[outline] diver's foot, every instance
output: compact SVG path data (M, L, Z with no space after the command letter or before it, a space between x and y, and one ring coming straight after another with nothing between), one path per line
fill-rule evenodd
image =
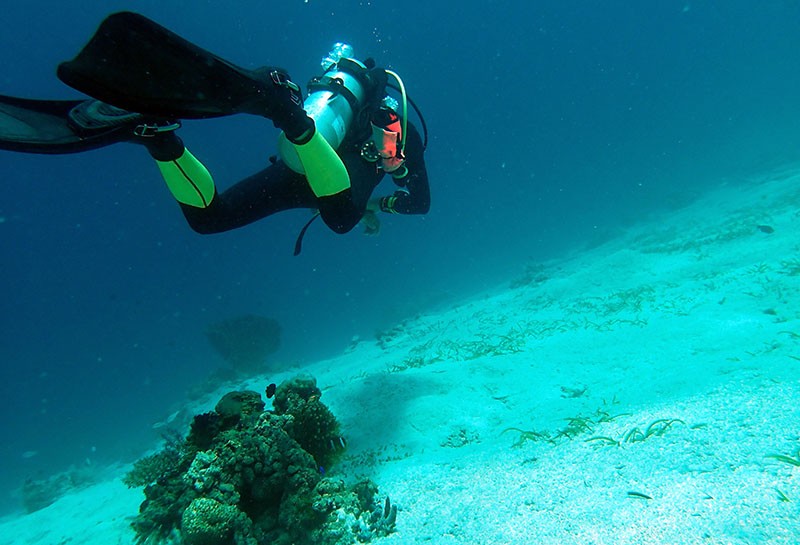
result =
M175 160L182 156L185 150L184 144L174 131L157 133L152 136L142 137L137 137L132 140L145 146L153 159L163 162Z
M132 128L142 122L143 116L137 113L128 111L94 99L89 99L76 105L68 114L68 121L71 127L79 134L89 134L93 132L130 124Z

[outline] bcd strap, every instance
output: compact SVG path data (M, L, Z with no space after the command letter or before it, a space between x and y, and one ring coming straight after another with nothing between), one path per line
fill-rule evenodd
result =
M320 212L316 212L313 216L303 227L299 233L295 243L294 251L293 255L297 256L301 253L302 247L302 242L305 235L308 229L315 220L320 216Z
M341 95L346 99L350 106L352 111L358 111L360 106L358 101L354 94L345 86L340 78L335 78L328 76L320 76L312 79L308 85L308 91L309 95L319 90L328 91L332 93Z

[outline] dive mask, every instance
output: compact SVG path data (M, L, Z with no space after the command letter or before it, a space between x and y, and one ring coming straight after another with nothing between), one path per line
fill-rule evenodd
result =
M379 108L372 116L371 121L372 136L362 147L361 154L364 159L371 162L380 162L380 168L386 172L391 173L396 171L403 166L405 159L402 149L402 124L399 115L390 108Z

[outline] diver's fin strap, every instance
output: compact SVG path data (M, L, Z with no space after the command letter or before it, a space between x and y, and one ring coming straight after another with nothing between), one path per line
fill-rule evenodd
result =
M204 208L208 207L215 193L215 187L212 177L204 165L191 154L188 150L184 150L183 154L175 160L169 161L155 161L171 193L178 202L198 208Z
M312 191L318 197L327 197L341 192L351 187L350 178L345 166L335 151L324 138L319 131L315 131L309 141L303 144L294 144L294 145Z
M142 123L136 126L133 131L134 135L141 138L152 138L162 133L172 132L182 127L180 119L175 121L156 121L148 123Z

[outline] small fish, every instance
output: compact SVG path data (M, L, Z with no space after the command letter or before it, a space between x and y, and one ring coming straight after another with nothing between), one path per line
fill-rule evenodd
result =
M21 456L24 459L30 459L38 455L38 451L33 450L30 450L23 452Z
M654 499L650 496L646 494L636 491L630 491L626 494L629 498L645 500L651 500Z
M769 234L771 234L775 232L774 228L768 225L756 225L757 229L764 233Z
M277 387L275 383L270 383L266 388L266 396L268 399L273 397L275 395L276 389Z

